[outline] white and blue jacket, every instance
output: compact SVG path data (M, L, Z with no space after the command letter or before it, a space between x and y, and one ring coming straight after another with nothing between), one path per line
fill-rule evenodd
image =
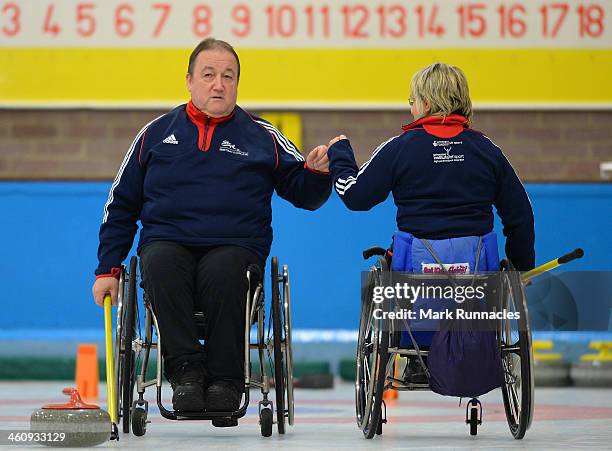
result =
M248 113L237 106L230 115L222 118L209 118L190 102L150 122L137 135L122 162L105 205L103 221L100 227L97 276L114 273L129 252L137 229L137 220L141 221L139 248L150 242L162 240L193 246L235 245L245 247L265 259L269 253L272 240L271 217L271 198L274 191L297 207L312 210L317 209L327 200L331 192L330 175L308 169L298 149L271 124Z
M535 266L534 239L534 217L529 199L518 177L499 147L483 134L467 127L467 119L458 115L426 117L403 127L404 133L389 139L376 148L370 159L358 168L348 139L339 141L329 148L330 168L336 191L350 210L368 210L384 200L392 193L397 209L397 229L420 238L436 240L470 236L483 236L493 230L493 206L495 206L503 224L503 232L506 237L506 255L518 270L529 270Z

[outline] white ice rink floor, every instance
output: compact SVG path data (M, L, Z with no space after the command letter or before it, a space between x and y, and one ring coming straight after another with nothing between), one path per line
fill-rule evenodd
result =
M350 383L337 383L334 390L296 390L295 423L284 436L278 436L275 424L273 436L267 439L260 436L257 415L257 403L261 398L259 391L251 391L251 406L237 428L215 429L209 422L191 421L168 421L160 416L154 401L154 391L150 389L145 395L150 404L149 417L151 421L144 437L121 434L120 441L106 442L96 448L125 449L153 449L157 451L192 449L377 449L538 449L557 450L561 448L583 449L587 448L612 449L612 389L542 388L536 390L534 423L523 440L514 440L509 432L499 390L482 397L484 425L479 428L478 436L471 437L465 424L465 401L458 407L458 399L442 397L429 392L401 393L399 400L388 403L388 422L384 428L384 434L367 441L355 425L353 387ZM16 382L0 382L0 431L28 431L30 414L44 404L60 402L68 398L61 394L62 389L72 384L59 382ZM12 445L1 445L4 449L27 447ZM101 395L100 405L105 408L105 397ZM105 384L100 384L100 393L105 394ZM42 449L37 444L26 448ZM171 397L169 391L164 393L167 400Z

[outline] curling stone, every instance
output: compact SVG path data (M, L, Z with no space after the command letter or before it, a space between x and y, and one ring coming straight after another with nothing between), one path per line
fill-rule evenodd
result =
M51 434L55 436L64 434L63 440L40 441L45 445L57 447L88 447L98 445L110 439L111 431L111 422L108 413L93 404L84 404L77 390L73 388L65 388L62 393L71 397L67 404L55 404L46 405L32 414L31 418L30 429L32 433Z
M333 388L334 382L334 378L330 370L330 363L327 361L311 361L307 362L299 362L294 365L294 384L296 388L322 389Z
M601 387L612 388L612 342L596 341L591 341L589 348L598 350L598 353L591 353L582 355L580 361L574 364L571 369L571 376L575 385L581 387Z
M533 342L534 376L534 380L536 387L559 387L571 385L570 374L570 365L563 360L563 356L559 353L543 352L552 350L554 346L553 342L549 340L538 340Z
M294 384L296 388L323 389L329 389L333 388L334 384L334 378L332 374L305 374L297 378L296 377Z

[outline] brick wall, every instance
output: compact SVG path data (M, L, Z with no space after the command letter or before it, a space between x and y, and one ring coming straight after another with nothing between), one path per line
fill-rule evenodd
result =
M0 180L32 179L112 179L126 151L135 135L145 123L163 113L158 111L22 110L0 110ZM473 128L483 131L503 149L523 181L599 181L599 162L612 160L612 112L508 112L476 111ZM360 163L367 159L376 145L399 132L399 126L410 121L408 112L352 112L306 111L301 113L303 125L303 152L342 132L351 139Z

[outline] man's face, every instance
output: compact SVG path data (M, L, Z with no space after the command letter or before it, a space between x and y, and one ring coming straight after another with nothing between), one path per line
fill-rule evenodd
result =
M200 52L197 57L193 69L193 75L188 73L186 77L187 87L191 95L192 101L197 108L212 117L220 117L230 114L236 105L238 81L238 69L236 60L230 52L222 49L211 49Z

